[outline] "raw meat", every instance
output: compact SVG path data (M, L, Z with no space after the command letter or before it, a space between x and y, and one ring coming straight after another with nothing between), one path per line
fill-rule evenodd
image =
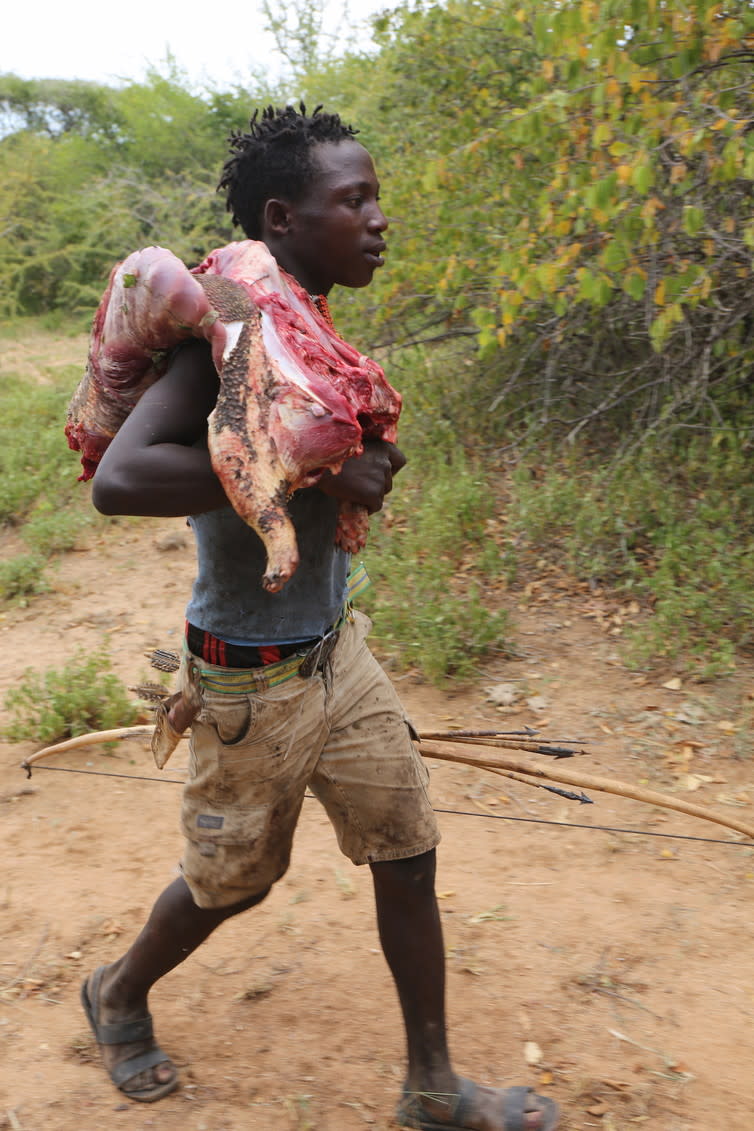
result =
M83 479L91 478L106 446L145 390L165 373L171 348L187 337L203 337L210 343L221 386L217 404L209 419L209 447L212 464L234 509L259 533L269 555L262 585L271 592L279 591L298 566L298 551L286 504L292 491L315 484L325 468L337 473L345 459L362 452L364 437L395 441L401 398L385 379L382 369L334 334L299 283L280 268L263 243L246 240L215 250L192 272L169 250L153 246L136 252L115 267L94 319L86 372L69 408L66 433L70 447L82 451ZM336 542L351 553L359 550L367 539L368 515L364 508L342 503Z

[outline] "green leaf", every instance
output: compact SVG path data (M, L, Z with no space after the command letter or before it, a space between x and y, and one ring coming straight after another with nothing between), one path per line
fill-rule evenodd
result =
M577 273L579 284L579 297L589 300L594 300L598 292L598 287L597 280L592 272L585 268L581 268Z
M632 272L626 276L623 282L623 288L628 295L636 301L641 300L645 294L646 286L646 279L636 272Z
M645 164L634 169L631 180L633 185L642 195L646 195L649 191L653 184L654 178L654 174L651 165Z
M614 238L609 241L603 253L603 261L605 266L610 270L619 271L625 268L628 257L626 248Z
M471 310L471 319L478 328L483 331L489 331L493 330L496 324L496 316L494 311L485 307L478 307Z
M682 221L683 230L690 236L696 236L702 229L704 225L705 217L703 209L699 207L691 205L686 205L683 210Z

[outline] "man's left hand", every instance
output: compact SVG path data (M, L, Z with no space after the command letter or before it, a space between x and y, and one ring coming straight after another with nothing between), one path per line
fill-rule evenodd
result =
M405 466L406 458L394 444L379 440L366 440L361 455L348 459L336 476L326 470L318 484L319 489L332 497L365 506L371 515L382 508L385 495L392 490L394 476Z

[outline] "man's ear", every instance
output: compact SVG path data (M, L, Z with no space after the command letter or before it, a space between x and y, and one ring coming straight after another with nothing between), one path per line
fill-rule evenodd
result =
M289 205L284 201L274 198L269 198L265 204L263 214L263 222L264 230L271 235L282 236L289 232L291 223L291 210Z

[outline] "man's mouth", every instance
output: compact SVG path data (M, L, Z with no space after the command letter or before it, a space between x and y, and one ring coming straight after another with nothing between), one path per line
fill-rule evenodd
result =
M366 258L379 267L384 264L384 254L387 245L385 243L381 243L365 250L365 254Z

